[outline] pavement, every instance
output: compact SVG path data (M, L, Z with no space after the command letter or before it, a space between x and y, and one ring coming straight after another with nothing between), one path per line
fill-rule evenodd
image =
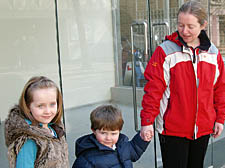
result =
M71 167L75 159L75 140L81 136L90 133L90 124L89 117L91 110L95 108L98 104L89 105L77 108L65 110L66 136L69 148L69 159ZM205 161L204 168L225 168L225 131L223 131L222 136L216 140L210 139L210 141L206 155ZM123 114L124 122L124 126L122 132L130 138L134 136L136 132L134 128L134 123L133 106L117 104L118 107L122 110ZM138 161L134 163L134 168L155 168L154 149L154 141L153 139L147 150ZM9 168L7 157L7 149L5 145L4 136L4 121L0 125L0 168ZM156 142L157 164L157 168L162 168L162 163L158 139L156 136ZM140 107L138 107L138 111L140 111ZM140 118L138 123L140 126Z

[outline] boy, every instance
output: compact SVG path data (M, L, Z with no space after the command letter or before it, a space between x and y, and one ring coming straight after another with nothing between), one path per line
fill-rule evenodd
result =
M110 167L117 168L131 168L133 167L132 163L138 160L146 149L150 141L150 137L147 142L141 138L140 133L137 133L131 141L128 141L128 137L120 133L122 129L124 121L123 122L121 111L117 108L111 105L102 105L93 110L90 115L92 134L86 135L79 138L76 142L76 156L77 158L73 164L73 168L112 168Z

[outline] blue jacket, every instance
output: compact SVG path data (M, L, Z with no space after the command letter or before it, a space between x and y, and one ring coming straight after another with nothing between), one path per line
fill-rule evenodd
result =
M73 168L133 168L132 162L134 162L138 160L146 149L149 143L142 140L140 136L140 133L137 133L130 142L128 139L128 137L123 134L120 134L119 137L118 141L116 144L116 149L114 150L110 148L99 143L96 139L94 134L92 134L86 135L80 138L76 141L76 155L77 159L75 161L73 165Z

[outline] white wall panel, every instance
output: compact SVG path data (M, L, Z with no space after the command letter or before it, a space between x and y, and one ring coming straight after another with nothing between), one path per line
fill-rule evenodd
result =
M9 108L18 103L19 97L22 91L24 85L31 76L38 75L44 75L49 77L58 83L58 69L56 44L54 7L52 1L46 0L46 6L44 7L40 4L33 1L23 0L19 1L9 0L0 0L0 65L0 103L1 107L0 114L1 120L5 119L8 113Z
M65 107L69 108L97 102L109 100L111 99L110 88L115 85L114 60L113 46L112 27L111 1L105 0L75 0L71 1L66 1L70 4L67 10L60 8L59 12L60 38L62 65L64 99ZM62 6L63 1L60 1L58 6Z
M65 108L70 108L80 106L97 102L106 101L111 99L110 88L115 85L115 73L112 30L111 1L105 0L64 0L58 1L59 33L63 85L64 97L64 102ZM41 0L37 1L29 0L22 0L18 1L14 0L0 0L0 65L0 101L1 103L0 120L4 120L8 113L9 108L18 103L18 100L25 82L32 76L37 75L44 75L49 77L59 84L57 48L55 22L55 10L54 1L48 0Z

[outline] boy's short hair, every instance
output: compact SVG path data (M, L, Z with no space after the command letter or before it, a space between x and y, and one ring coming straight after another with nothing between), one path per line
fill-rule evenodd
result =
M117 130L122 130L123 125L124 121L123 122L122 114L120 109L112 105L101 105L92 111L90 115L91 125L91 129L94 130L108 130L112 131Z

